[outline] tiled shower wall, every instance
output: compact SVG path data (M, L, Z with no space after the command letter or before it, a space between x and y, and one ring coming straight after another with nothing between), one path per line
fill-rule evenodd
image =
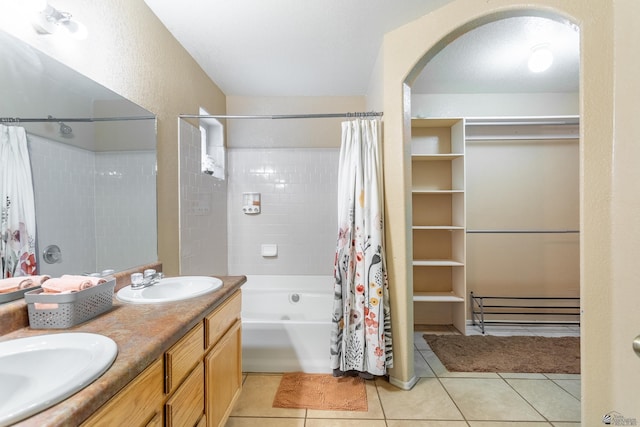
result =
M109 267L118 270L158 260L157 247L156 169L156 151L136 151L134 152L96 152L95 184L96 192L96 238L98 243L96 247L97 267L98 272Z
M120 270L157 259L156 216L156 159L155 152L121 152L95 153L29 134L29 148L33 173L36 210L38 250L40 255L46 246L54 244L61 248L63 262L56 264L46 264L40 259L41 272L56 276L63 274L92 272L110 268Z
M94 248L96 244L95 227L95 181L94 177L95 161L95 153L29 134L28 141L34 186L36 217L36 227L38 251L40 255L46 246L54 244L60 247L62 254L62 262L57 264L45 264L40 256L40 272L56 276L68 273L80 273L96 271L96 257Z
M227 181L218 179L201 172L201 141L199 129L181 119L180 128L180 172L180 275L227 275Z
M336 241L337 225L337 182L339 149L335 148L310 149L228 149L229 190L228 195L229 274L306 275L332 275ZM244 214L242 210L242 196L244 192L261 192L261 213L256 215ZM277 244L278 254L274 257L261 256L261 244Z

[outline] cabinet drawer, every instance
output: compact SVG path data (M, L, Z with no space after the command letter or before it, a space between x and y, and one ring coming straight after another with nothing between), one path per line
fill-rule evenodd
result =
M166 374L165 392L168 394L178 387L182 381L186 376L201 359L204 349L204 339L203 324L199 323L165 353L165 364Z
M241 292L239 289L212 313L205 318L206 348L208 349L214 345L225 333L241 316Z
M163 398L163 372L162 359L158 359L144 371L140 374L128 385L91 416L82 426L103 426L107 427L124 425L131 426L144 426L157 411L161 410Z
M204 414L204 370L203 363L199 363L197 367L191 373L184 382L167 402L165 406L165 424L167 427L178 426L194 426Z

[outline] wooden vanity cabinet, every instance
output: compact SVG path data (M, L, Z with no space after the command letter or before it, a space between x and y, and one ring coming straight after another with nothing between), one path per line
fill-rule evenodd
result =
M90 417L82 426L114 426L118 425L155 427L194 426L200 427L223 426L240 394L242 383L241 348L241 292L236 292L195 326L157 360Z
M168 397L164 409L164 425L168 427L179 426L194 426L204 415L204 372L202 360L204 352L204 328L203 323L199 323L191 329L188 333L169 349L165 353L165 392Z
M217 427L225 424L232 409L240 394L242 385L241 322L241 295L239 290L213 312L204 319L206 337L207 353L204 359L205 371L205 411L208 427Z
M241 323L238 319L208 354L205 359L205 377L207 426L212 427L224 426L233 407L240 394L242 385L241 358Z
M195 426L204 414L204 401L205 397L203 380L204 374L203 364L199 362L183 383L171 397L167 401L165 405L165 426Z
M107 427L128 425L135 426L159 425L152 422L162 421L162 406L164 398L163 391L163 362L160 357L154 362L82 424L82 426L98 427L102 426Z

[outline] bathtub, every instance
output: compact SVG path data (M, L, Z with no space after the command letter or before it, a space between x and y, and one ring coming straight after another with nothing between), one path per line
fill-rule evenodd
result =
M247 275L247 281L242 288L242 360L244 372L284 372L331 373L329 352L334 280L332 276L293 276Z

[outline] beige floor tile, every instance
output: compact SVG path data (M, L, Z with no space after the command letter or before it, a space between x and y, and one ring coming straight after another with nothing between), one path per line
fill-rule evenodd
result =
M470 378L499 378L498 374L494 373L476 372L449 372L433 351L419 351L431 369L434 374L438 377Z
M427 377L432 378L436 376L429 365L423 357L420 351L416 350L414 352L414 372L417 377Z
M281 379L281 375L257 374L249 374L243 384L243 388L240 396L230 416L267 417L290 417L305 418L306 409L293 409L273 408L272 404Z
M503 378L525 379L547 379L547 378L544 374L536 373L499 373L499 376Z
M487 372L451 372L447 371L440 374L439 377L444 378L468 378L489 379L500 379L500 377L497 373Z
M468 424L464 421L433 421L411 420L387 420L387 427L468 427Z
M335 411L317 410L307 409L307 418L315 418L334 419L338 418L347 419L375 419L384 420L384 415L374 381L366 381L366 388L368 408L368 412L358 411Z
M553 427L581 427L581 423L568 423L561 422L557 423L552 423Z
M462 416L438 380L434 378L421 378L411 390L402 390L382 380L377 380L376 383L382 406L387 419L410 419L433 420L463 420Z
M522 396L544 416L550 421L580 421L580 401L552 381L544 380L528 380L510 379L506 381Z
M544 421L544 419L502 379L442 378L441 382L467 420L486 421L490 420L501 421Z
M257 424L261 427L305 427L305 422L304 418L266 418L244 417L230 417L224 427L255 427Z
M306 422L305 427L386 427L385 420L366 420L344 419L307 419Z
M581 399L581 380L559 380L554 380L555 383L568 392L577 399Z
M580 374L557 374L545 373L547 374L543 374L550 379L555 380L561 380L559 379L566 380L577 380L581 379L581 378Z
M469 424L470 427L551 427L551 424L546 422L515 422L507 421L503 422L497 421L470 421Z
M414 332L414 345L415 349L420 350L431 350L429 346L423 337L424 333L422 332Z
M438 358L433 351L419 351L428 364L436 376L445 375L448 373L446 368Z

